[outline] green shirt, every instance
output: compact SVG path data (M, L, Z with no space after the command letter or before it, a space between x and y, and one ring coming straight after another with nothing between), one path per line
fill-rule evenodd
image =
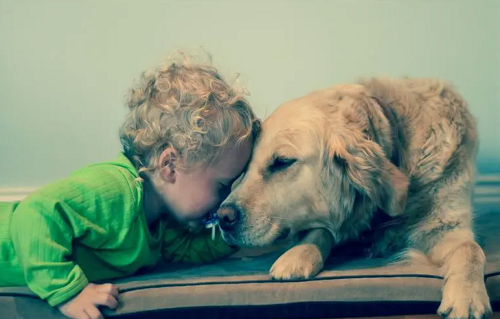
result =
M28 286L33 292L53 306L65 302L80 292L88 283L131 275L140 269L152 267L162 258L167 261L200 263L213 261L227 256L234 251L223 243L219 235L213 242L209 232L192 233L173 222L161 219L152 226L148 226L142 206L143 184L137 180L138 174L133 164L121 153L116 160L92 165L76 171L67 178L43 187L20 202L10 203L0 203L0 286Z

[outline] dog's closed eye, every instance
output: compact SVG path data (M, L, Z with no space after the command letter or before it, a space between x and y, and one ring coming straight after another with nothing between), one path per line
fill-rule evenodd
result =
M296 160L298 159L279 156L275 156L272 161L270 165L268 167L269 172L274 173L276 172L285 170L298 161Z

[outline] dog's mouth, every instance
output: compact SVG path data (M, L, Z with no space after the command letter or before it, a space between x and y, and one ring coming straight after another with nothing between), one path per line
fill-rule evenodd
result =
M292 229L289 227L278 228L276 224L271 229L251 230L247 232L229 231L231 232L222 231L222 235L224 240L227 244L232 245L243 247L257 247L270 245L274 244L278 244L287 240L291 237L292 233Z

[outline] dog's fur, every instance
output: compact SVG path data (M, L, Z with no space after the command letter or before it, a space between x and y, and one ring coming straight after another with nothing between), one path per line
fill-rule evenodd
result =
M321 269L333 246L349 240L357 240L363 232L372 229L374 218L382 211L392 219L385 226L372 230L374 240L371 253L375 256L387 256L409 251L418 252L441 269L444 277L443 298L438 312L449 318L481 318L490 314L491 309L483 278L485 256L473 235L471 198L475 172L475 160L478 144L474 120L465 101L450 84L436 79L380 79L364 80L352 85L341 85L317 91L283 104L264 122L247 173L220 208L219 215L222 219L229 214L241 213L238 222L230 226L222 224L224 238L228 243L241 246L264 246L282 239L304 234L299 242L280 257L269 271L274 279L305 279L316 275Z

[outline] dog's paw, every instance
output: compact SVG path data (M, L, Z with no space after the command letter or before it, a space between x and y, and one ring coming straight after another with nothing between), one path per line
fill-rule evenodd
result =
M471 287L463 287L463 285L451 282L447 282L443 290L443 298L440 306L437 312L443 317L449 319L480 319L489 318L492 312L491 307L484 283L481 281Z
M270 271L271 278L278 280L308 279L313 277L321 271L324 263L320 252L316 246L312 245L299 245L292 248L279 257L273 265Z

